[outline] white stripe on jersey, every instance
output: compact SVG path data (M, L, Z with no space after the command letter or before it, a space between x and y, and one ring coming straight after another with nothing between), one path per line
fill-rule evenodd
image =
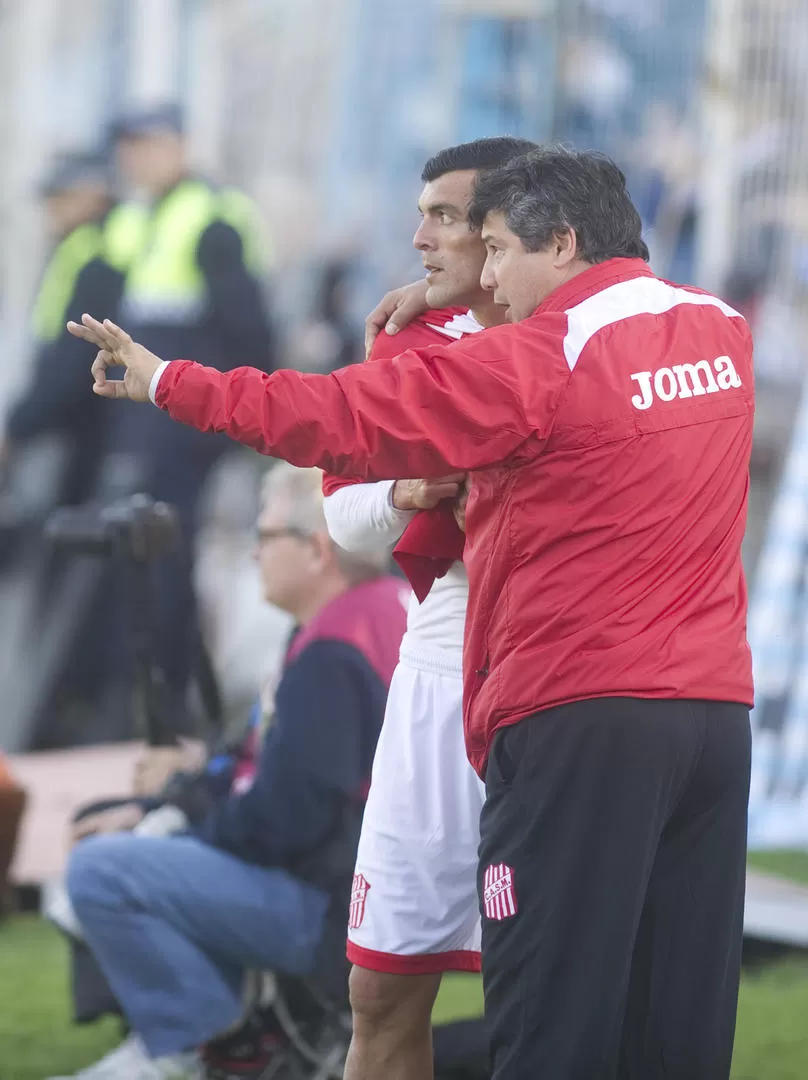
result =
M426 324L431 328L440 333L455 340L459 339L465 335L482 331L484 328L474 317L470 310L464 314L456 315L450 320L442 326L432 323Z

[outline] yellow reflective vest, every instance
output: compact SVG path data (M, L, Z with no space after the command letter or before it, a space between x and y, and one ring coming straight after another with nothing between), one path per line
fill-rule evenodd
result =
M95 258L102 258L112 267L122 273L126 271L143 243L148 216L146 209L131 203L114 206L103 220L85 223L76 227L57 244L46 266L34 304L32 316L32 328L35 339L41 344L48 344L57 340L63 331L68 309L81 271Z
M46 344L56 340L63 331L67 311L76 286L77 278L86 265L101 254L103 243L102 225L92 222L78 226L60 241L53 252L44 272L34 306L32 317L32 331L38 342Z
M196 260L199 242L206 229L216 221L222 221L233 227L241 237L245 261L249 269L258 274L261 270L257 218L253 204L244 194L228 189L217 189L201 180L188 179L180 182L153 210L144 209L147 218L142 242L126 273L121 319L128 324L194 325L204 316L207 299L205 282Z

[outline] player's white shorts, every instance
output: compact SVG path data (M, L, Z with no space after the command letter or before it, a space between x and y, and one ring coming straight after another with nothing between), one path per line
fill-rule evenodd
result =
M350 912L347 955L353 963L376 971L409 974L480 970L480 917L476 886L479 820L486 790L467 760L462 729L462 676L459 666L450 655L444 659L432 649L421 655L405 644L391 683L385 717L373 765L371 786L359 844Z

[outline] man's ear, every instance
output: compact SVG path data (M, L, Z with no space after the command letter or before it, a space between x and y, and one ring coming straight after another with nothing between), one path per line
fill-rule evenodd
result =
M310 541L315 554L323 566L330 564L336 560L336 555L333 542L330 537L326 532L316 532L311 535Z
M578 257L578 247L577 236L573 228L567 228L562 231L554 233L553 240L554 266L559 269L565 268Z

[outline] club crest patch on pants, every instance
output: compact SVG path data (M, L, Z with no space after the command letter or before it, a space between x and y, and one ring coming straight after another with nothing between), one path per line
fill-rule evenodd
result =
M360 928L364 919L367 894L370 888L369 884L362 874L354 874L351 896L349 915L349 928L354 930Z
M505 864L491 864L484 872L483 899L485 916L490 919L500 921L516 915L518 908L514 884L514 873L512 868Z

